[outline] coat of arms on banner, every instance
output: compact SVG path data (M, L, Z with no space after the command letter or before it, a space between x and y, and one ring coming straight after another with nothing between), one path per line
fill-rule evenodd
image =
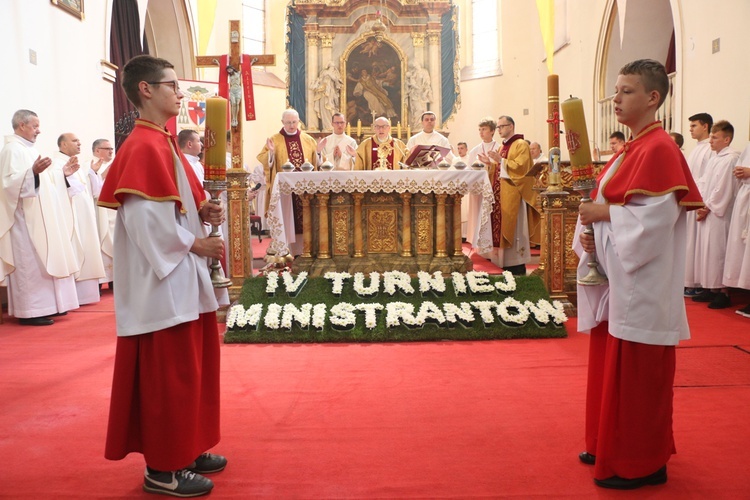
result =
M202 134L204 130L206 111L206 98L218 95L218 83L214 82L210 82L186 80L180 80L179 84L185 95L181 103L180 111L176 119L175 133L179 133L180 130L187 129L194 130Z

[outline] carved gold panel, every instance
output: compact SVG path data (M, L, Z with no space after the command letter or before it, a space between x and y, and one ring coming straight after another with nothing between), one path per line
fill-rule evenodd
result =
M416 251L417 255L432 255L433 230L432 209L424 209L420 208L416 210Z
M397 253L398 249L398 210L395 208L386 209L380 208L367 208L367 237L368 253Z
M332 212L333 240L333 255L349 255L349 210L336 208Z

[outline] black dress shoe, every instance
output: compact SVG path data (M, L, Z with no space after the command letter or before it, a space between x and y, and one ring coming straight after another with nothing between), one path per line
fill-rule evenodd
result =
M46 316L49 318L53 317L64 316L68 314L68 312L67 311L63 312L60 312Z
M717 293L710 291L705 291L705 292L698 295L692 297L692 301L702 303L709 303L714 299L717 294Z
M37 317L33 318L19 318L19 324L27 326L48 326L54 324L53 320L46 317Z
M526 268L525 264L519 264L519 265L504 267L503 270L511 272L512 275L517 276L525 276L526 274Z
M579 454L579 460L583 463L589 465L594 465L596 460L596 459L595 455L589 454L590 453L584 451Z
M659 485L667 482L667 467L665 465L653 474L639 478L629 479L622 478L615 476L602 480L594 479L595 484L600 487L614 489L628 490L642 487L648 485Z

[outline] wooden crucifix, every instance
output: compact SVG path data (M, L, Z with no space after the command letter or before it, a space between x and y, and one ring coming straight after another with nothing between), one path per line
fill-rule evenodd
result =
M242 94L240 91L232 105L231 142L231 165L227 169L227 212L228 228L227 243L229 250L228 254L226 274L233 281L229 289L230 300L237 300L245 278L252 276L252 252L250 248L249 227L249 205L247 201L247 173L243 168L242 137L242 124L244 120L240 108ZM243 80L239 76L242 59L249 60L251 65L266 66L275 66L275 55L251 55L243 57L241 49L241 40L240 21L232 19L229 23L230 41L230 53L226 61L238 72L237 76L229 75L230 87L242 86ZM216 67L221 65L222 56L209 56L196 56L196 66L201 67ZM240 90L232 87L229 92ZM246 71L251 72L251 68L247 66Z

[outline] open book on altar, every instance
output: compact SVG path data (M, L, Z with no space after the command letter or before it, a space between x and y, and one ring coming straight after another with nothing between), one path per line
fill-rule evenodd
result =
M411 168L437 168L438 163L451 151L450 148L443 147L435 145L418 145L413 148L408 157L404 162L407 165Z

